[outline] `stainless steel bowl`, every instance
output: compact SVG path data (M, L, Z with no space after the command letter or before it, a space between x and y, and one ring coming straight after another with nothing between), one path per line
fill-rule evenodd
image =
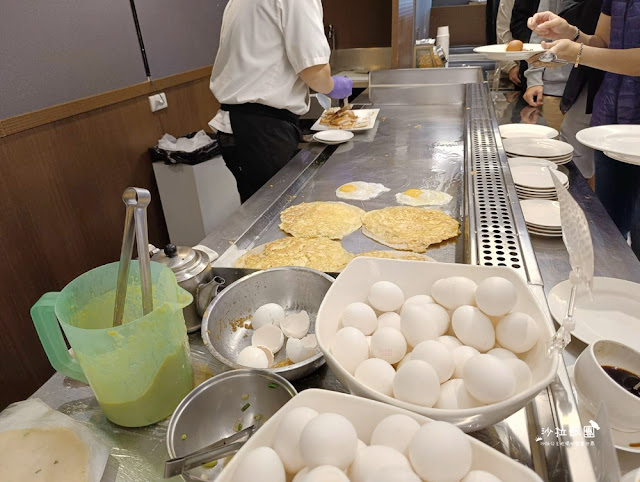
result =
M246 428L253 424L259 427L297 394L295 388L284 378L268 371L248 369L225 372L206 381L190 392L177 407L169 422L166 439L167 449L171 458L187 455L216 441L234 434L238 428ZM221 461L214 468L195 468L188 474L183 476L188 480L214 480L226 464ZM247 403L249 407L241 411ZM201 475L206 474L206 479Z
M288 314L306 310L310 318L310 333L314 333L317 312L324 296L335 279L324 273L313 269L298 267L280 267L257 272L238 280L218 294L206 310L202 323L202 336L205 346L217 360L232 368L245 368L235 362L240 351L251 344L252 330L245 329L237 321L250 316L262 305L268 303L279 303ZM325 363L321 352L312 357L297 364L269 369L289 380L295 380L310 374ZM283 362L286 358L286 351L284 347L276 354L274 363Z

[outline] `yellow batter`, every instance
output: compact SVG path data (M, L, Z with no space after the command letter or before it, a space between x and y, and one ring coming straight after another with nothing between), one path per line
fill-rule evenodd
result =
M429 246L460 235L459 222L441 211L415 207L401 206L399 207L390 207L368 212L364 215L362 233L380 243L395 249L424 253Z
M281 266L297 266L313 268L321 271L336 272L341 271L354 256L345 250L339 242L324 238L304 238L286 237L260 246L251 250L237 260L234 265L238 268L265 269Z
M416 260L414 261L435 261L427 255L409 252L402 252L383 250L378 250L376 251L372 251L361 253L356 255L356 257L369 257L391 259Z
M342 239L347 235L359 229L362 225L362 221L365 211L355 206L340 202L310 202L291 206L280 213L281 222L280 227L283 231L296 237L309 238L321 237L338 240Z

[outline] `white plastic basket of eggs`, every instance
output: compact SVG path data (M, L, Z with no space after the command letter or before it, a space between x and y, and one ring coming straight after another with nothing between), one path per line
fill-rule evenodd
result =
M392 404L437 420L449 421L467 432L484 428L504 419L523 407L551 382L557 371L558 355L547 356L546 345L553 333L553 325L522 278L510 268L367 258L356 258L342 272L327 293L319 309L316 324L318 346L338 380L354 394Z
M449 423L431 421L424 417L383 403L330 391L313 389L303 391L284 406L254 435L230 461L218 478L218 482L359 482L418 482L425 481L498 482L502 481L537 482L541 480L532 470L465 434L460 429Z

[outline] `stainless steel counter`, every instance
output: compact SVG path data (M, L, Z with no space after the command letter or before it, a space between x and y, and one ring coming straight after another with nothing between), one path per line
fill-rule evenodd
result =
M239 249L246 249L282 236L277 227L277 216L282 209L295 202L335 199L334 190L343 183L354 180L380 182L392 189L382 197L360 204L366 210L395 204L390 196L395 192L411 187L443 188L455 197L445 210L458 217L464 209L465 110L463 103L436 106L382 106L377 128L367 134L358 134L353 141L338 148L311 144L304 149L218 229L202 242L222 254L234 243ZM472 434L477 438L527 465L534 467L545 480L592 480L591 463L585 451L541 447L534 439L541 427L566 426L580 422L575 411L575 400L567 389L568 379L563 365L551 389L542 392L531 405L492 427ZM163 462L167 456L164 439L167 421L148 428L126 429L110 424L101 412L89 387L56 374L34 394L53 407L92 427L113 448L103 481L142 481L161 480ZM584 181L579 178L574 167L569 166L572 192L587 213L592 229L596 254L597 275L618 277L640 281L640 265ZM529 256L528 246L533 246L542 283L534 287L541 300L551 287L568 277L568 256L560 240L529 239L527 232L518 234L525 256ZM198 334L190 336L197 382L226 370L204 348ZM429 254L438 260L464 262L468 256L469 240L461 235L459 240L429 250ZM294 384L298 390L314 387L345 391L327 367L323 366L312 375ZM355 232L344 240L345 248L355 252L363 252L380 246ZM497 101L499 120L504 123L520 117L521 103ZM566 353L567 365L585 347L573 341Z

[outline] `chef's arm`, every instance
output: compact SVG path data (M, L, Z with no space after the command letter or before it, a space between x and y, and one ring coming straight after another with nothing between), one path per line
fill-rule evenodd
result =
M331 68L329 64L323 64L310 67L303 70L299 73L300 78L303 80L308 87L317 92L324 94L329 94L334 88L334 82L331 76Z

